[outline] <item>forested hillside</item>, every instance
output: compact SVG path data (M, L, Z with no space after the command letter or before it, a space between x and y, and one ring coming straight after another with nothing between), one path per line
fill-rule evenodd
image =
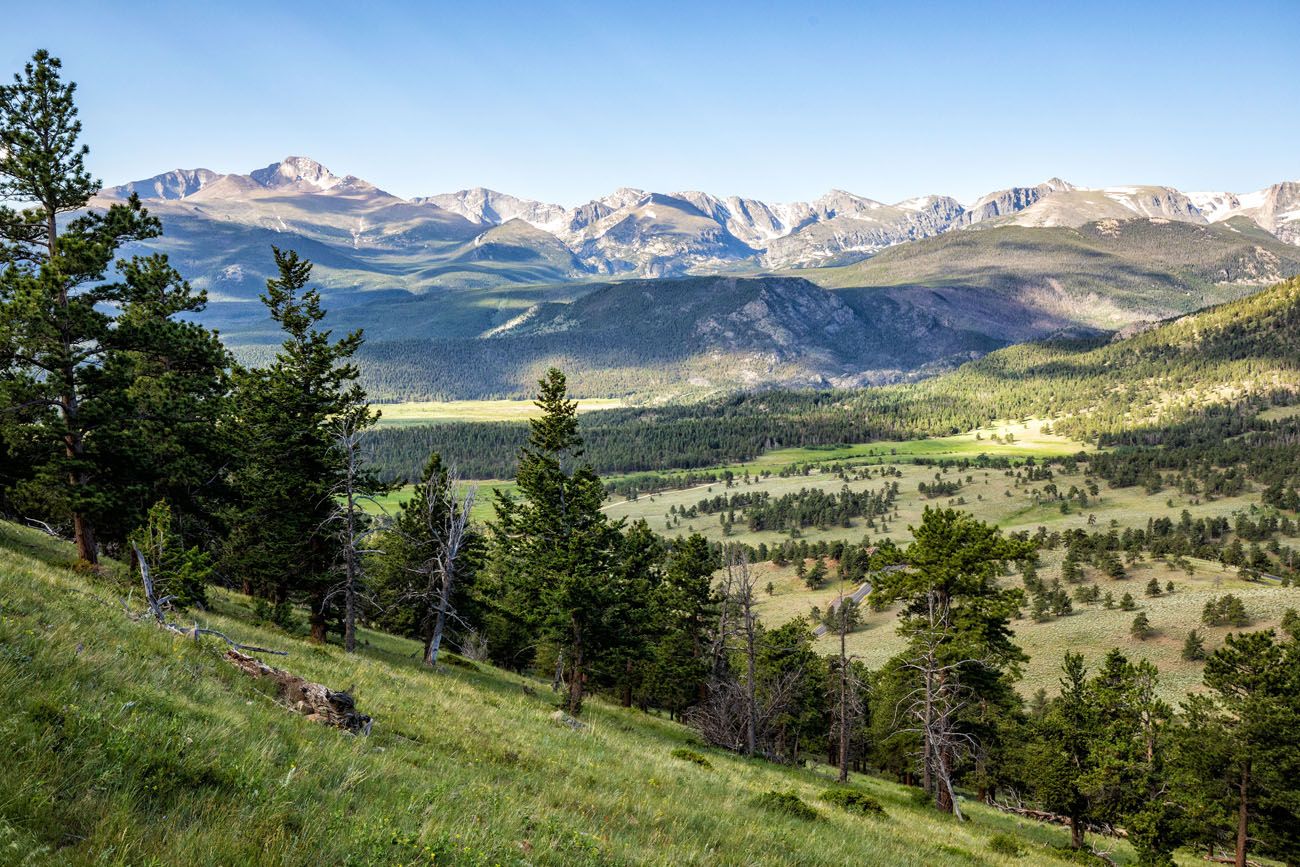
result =
M1245 298L1124 338L1065 339L1008 347L938 377L918 383L855 391L771 392L738 395L684 405L594 412L580 419L589 458L600 472L688 468L749 459L768 448L836 444L959 433L1000 418L1049 417L1058 430L1087 441L1159 441L1165 430L1213 409L1247 399L1292 403L1300 391L1300 280L1292 279ZM513 455L527 435L524 424L447 424L379 430L370 442L376 464L393 477L413 478L428 450L437 450L472 478L506 478L513 474Z

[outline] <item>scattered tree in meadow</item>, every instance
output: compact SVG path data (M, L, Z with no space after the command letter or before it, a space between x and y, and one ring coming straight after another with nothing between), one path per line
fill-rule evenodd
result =
M1206 652L1203 638L1196 629L1192 629L1187 633L1180 656L1186 661L1199 661L1205 658Z

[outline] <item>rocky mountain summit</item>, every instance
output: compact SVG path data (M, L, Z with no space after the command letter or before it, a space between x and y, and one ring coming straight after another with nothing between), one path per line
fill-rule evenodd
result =
M400 251L437 262L453 247L516 220L537 231L526 237L516 232L516 261L527 259L530 249L539 261L555 261L556 241L573 256L554 277L593 276L655 277L735 271L778 270L853 263L896 245L958 230L1010 224L1043 227L1078 227L1098 220L1161 219L1204 224L1242 216L1284 241L1300 244L1300 182L1284 182L1252 193L1208 192L1187 193L1165 186L1124 186L1084 190L1056 177L1038 185L997 190L965 205L948 196L922 196L890 204L836 189L810 202L777 203L694 191L663 193L627 188L573 207L530 200L482 188L404 200L353 176L338 176L308 157L290 157L244 175L216 173L206 169L176 170L102 191L103 199L116 199L134 193L181 216L294 234L357 251Z

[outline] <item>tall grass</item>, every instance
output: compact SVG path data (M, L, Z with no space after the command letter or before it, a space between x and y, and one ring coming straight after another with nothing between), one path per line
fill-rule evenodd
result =
M0 864L380 864L943 865L1052 863L1064 833L970 804L971 821L961 825L915 805L908 788L855 774L853 785L880 803L888 816L867 819L841 810L820 809L821 821L808 822L752 806L767 791L791 792L812 805L829 785L830 769L782 767L700 747L687 729L658 717L593 701L586 716L591 728L579 733L552 723L553 698L542 685L476 663L424 670L412 643L363 630L363 651L353 656L253 622L247 600L221 592L199 620L255 643L290 651L278 665L332 686L353 689L361 709L377 719L372 737L355 737L308 721L277 704L268 690L224 662L216 643L200 645L127 618L116 600L125 588L105 579L88 579L67 569L68 550L28 530L0 524L0 738L5 781L0 790ZM993 835L1015 833L1028 854L1014 859L988 848ZM706 753L711 769L673 757L675 748Z

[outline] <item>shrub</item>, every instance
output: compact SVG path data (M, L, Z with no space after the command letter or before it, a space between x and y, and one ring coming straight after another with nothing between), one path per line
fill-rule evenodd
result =
M844 788L834 788L823 791L820 796L821 800L845 810L862 815L883 815L884 811L880 804L873 798L865 793L854 789Z
M1007 856L1018 857L1024 854L1024 850L1019 839L1009 833L998 833L991 837L988 844L988 848L995 853Z
M1147 615L1143 612L1138 614L1134 619L1131 625L1130 631L1132 636L1141 641L1145 641L1155 633Z
M782 792L771 790L759 795L752 801L753 805L774 812L782 813L795 818L806 820L816 820L820 818L820 814L813 808L805 803L794 792Z
M705 756L693 750L685 748L676 748L671 751L671 755L675 758L693 763L703 768L709 769L713 766Z

